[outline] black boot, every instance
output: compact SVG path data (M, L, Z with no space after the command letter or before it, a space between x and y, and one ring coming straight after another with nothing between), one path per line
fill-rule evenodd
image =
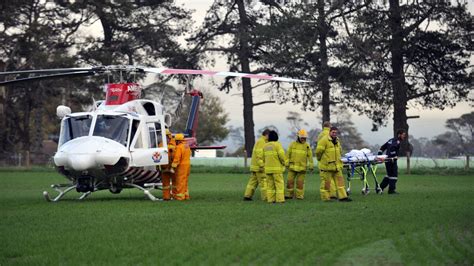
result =
M396 192L396 187L397 179L390 179L389 181L389 185L388 194L398 194L398 192Z
M382 191L389 185L390 178L389 180L387 176L386 175L380 184L380 187Z

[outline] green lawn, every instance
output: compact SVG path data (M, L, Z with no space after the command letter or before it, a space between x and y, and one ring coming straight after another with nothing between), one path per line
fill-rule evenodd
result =
M47 203L42 196L42 191L54 183L62 183L64 179L52 172L14 172L2 171L0 175L0 265L31 264L128 264L179 265L183 264L226 265L296 265L391 265L474 264L474 176L400 176L399 195L354 194L352 203L324 203L319 200L319 175L307 177L306 199L302 201L288 201L284 204L270 204L259 201L257 195L251 203L242 201L247 174L193 174L190 178L191 202L150 202L139 190L125 190L116 196L106 191L94 193L84 201L75 200L80 194L73 192L57 203ZM353 182L353 191L360 191L361 182Z

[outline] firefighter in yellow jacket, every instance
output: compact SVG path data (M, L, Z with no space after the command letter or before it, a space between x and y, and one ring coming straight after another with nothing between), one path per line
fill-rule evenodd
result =
M255 191L258 186L260 186L261 197L265 202L266 198L266 182L264 169L263 156L263 147L268 139L268 135L270 131L269 129L265 129L262 133L262 136L258 139L253 148L251 160L251 165L250 167L251 175L247 184L246 189L244 195L244 201L251 201Z
M325 121L323 124L323 128L322 132L318 135L318 137L317 141L319 142L324 136L328 136L331 127L331 123L329 121ZM333 199L337 199L336 186L335 182L331 178L330 194L330 198ZM320 172L320 176L321 175L321 171L319 168Z
M171 164L172 164L176 146L176 142L171 133L169 129L166 129L166 134L168 149L168 156L169 164L161 166L162 176L162 180L163 186L162 190L163 196L163 200L170 200L171 198L171 184L173 184L173 194L177 193L176 192L176 183L175 174L171 168ZM160 147L164 144L160 143Z
M264 144L263 153L264 168L266 176L267 190L267 202L272 203L285 203L284 192L284 184L283 173L285 169L286 159L285 153L283 148L280 142L278 142L278 134L274 131L270 131L268 138L268 143Z
M343 164L341 160L341 156L342 150L340 141L337 137L338 129L335 127L331 127L330 130L329 135L322 138L318 143L316 150L316 155L321 173L321 182L320 189L321 199L324 201L330 201L330 185L332 179L336 184L337 198L341 201L352 201L347 195L342 172Z
M172 163L172 167L175 173L176 177L176 194L173 195L174 199L179 200L183 200L190 199L189 195L188 186L188 180L190 172L190 165L191 151L189 146L185 140L183 134L176 134L175 137L177 144L175 151L174 158Z
M314 167L311 146L306 142L308 135L304 129L300 129L297 134L297 140L290 143L287 151L287 155L289 163L288 166L288 174L287 185L285 193L285 199L293 199L295 192L294 194L295 179L296 181L296 199L304 199L304 185L306 173L307 170L313 171Z

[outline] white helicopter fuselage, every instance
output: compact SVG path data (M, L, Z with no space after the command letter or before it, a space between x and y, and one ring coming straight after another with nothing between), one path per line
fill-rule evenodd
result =
M105 105L104 101L94 111L68 114L62 119L58 150L54 157L54 162L60 172L73 181L84 179L86 184L84 188L78 190L89 191L110 188L111 184L117 183L122 184L129 183L136 184L153 183L159 181L158 165L168 164L168 152L165 134L165 129L170 122L168 118L164 113L161 104L148 100L133 100L120 105Z

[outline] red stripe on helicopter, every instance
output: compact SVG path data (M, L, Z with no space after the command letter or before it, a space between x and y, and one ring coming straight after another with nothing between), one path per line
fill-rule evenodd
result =
M253 78L262 79L266 79L270 80L274 78L274 77L269 75L255 74L249 74L241 77L248 78Z

